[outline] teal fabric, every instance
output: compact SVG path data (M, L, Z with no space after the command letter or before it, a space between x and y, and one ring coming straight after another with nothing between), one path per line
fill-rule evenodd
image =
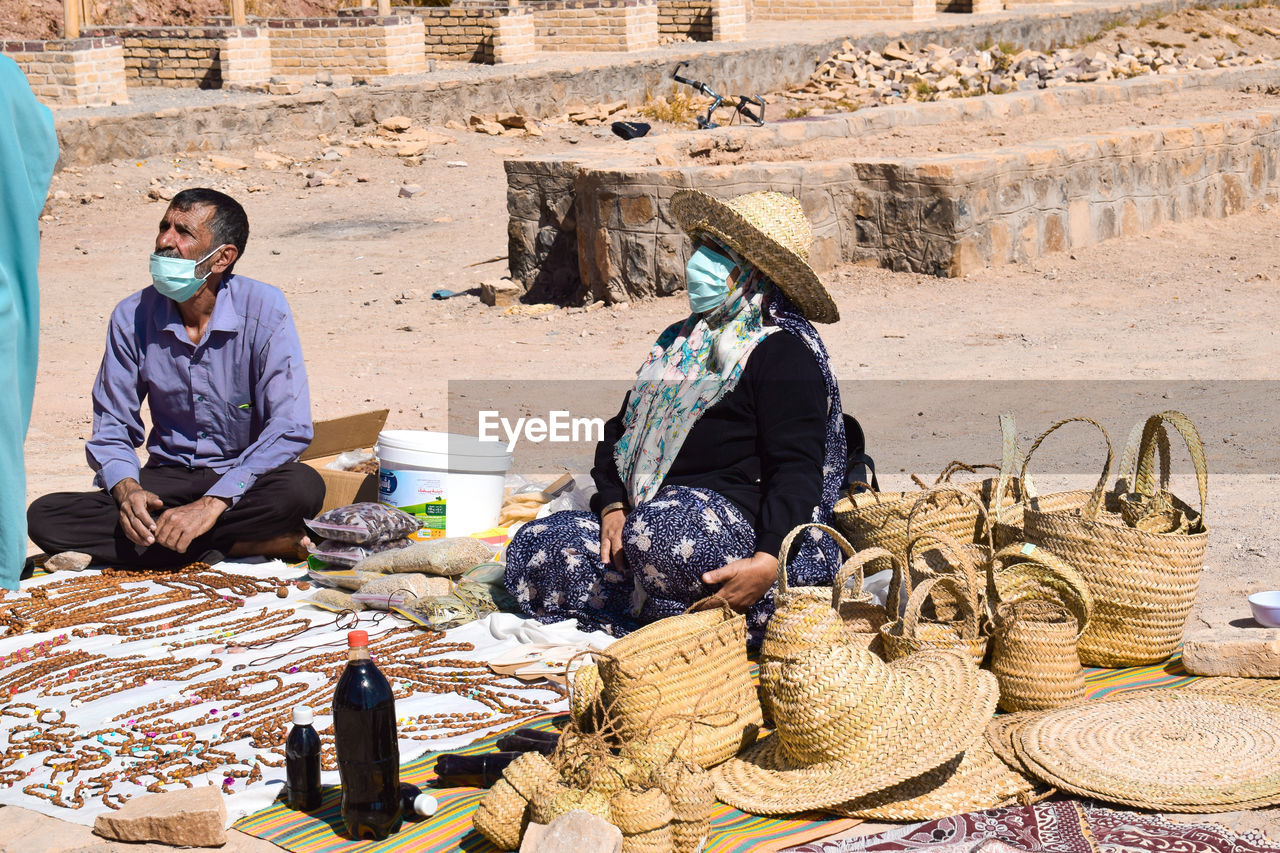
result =
M21 70L12 59L0 55L0 366L0 432L0 587L16 590L26 554L26 482L23 445L32 410L38 353L39 307L37 274L40 238L38 218L44 206L59 151L51 111L36 100Z

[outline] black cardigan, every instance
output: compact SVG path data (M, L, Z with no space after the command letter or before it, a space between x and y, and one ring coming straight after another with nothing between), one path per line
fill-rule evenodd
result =
M811 520L811 511L821 500L827 417L826 384L815 356L801 339L783 330L767 336L750 354L737 387L703 413L688 434L662 484L713 489L734 503L757 530L756 551L777 555L784 537L793 527ZM627 402L625 398L620 412L605 424L603 440L597 444L592 475L599 492L592 500L592 510L629 498L614 460L614 447L622 432Z

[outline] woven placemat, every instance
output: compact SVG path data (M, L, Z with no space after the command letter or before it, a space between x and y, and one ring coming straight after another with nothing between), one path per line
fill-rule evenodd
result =
M1018 727L1010 740L1022 766L1034 776L1065 791L1142 808L1186 812L1227 811L1280 803L1280 705L1240 695L1167 691L1104 702L1085 703L1051 711Z
M1238 694L1280 701L1280 678L1203 677L1182 689L1213 694Z

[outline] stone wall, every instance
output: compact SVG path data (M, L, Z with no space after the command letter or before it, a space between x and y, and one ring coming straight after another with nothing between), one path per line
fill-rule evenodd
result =
M119 38L122 42L127 85L219 88L228 82L245 83L263 83L270 77L270 46L265 34L255 27L97 27L85 34L91 36Z
M415 15L394 15L388 17L364 16L306 19L269 19L265 22L270 39L272 70L274 74L293 76L311 76L319 70L365 76L378 76L421 73L427 71L423 18Z
M1024 114L1140 97L1171 96L1178 88L1268 86L1280 83L1280 65L1213 71L1023 93L886 107L826 120L696 132L633 143L622 153L615 147L588 148L567 156L508 161L509 257L512 277L523 283L530 298L579 304L600 299L617 302L667 293L682 287L687 241L668 213L669 197L680 188L695 187L721 197L770 188L798 195L815 227L812 263L820 272L840 260L871 260L894 269L949 276L966 274L987 263L1025 260L1045 253L1149 229L1162 222L1226 215L1276 191L1280 133L1280 109L1236 114L1162 127L1148 127L964 155L901 159L883 158L832 161L751 162L751 150L796 146L820 138L847 139L855 150L857 135L894 128ZM733 165L695 165L699 156L717 149L734 152L747 161Z
M556 52L607 51L627 52L651 49L658 46L658 9L656 0L533 0L528 4L536 30L536 43L540 51Z
M99 36L68 40L38 41L0 41L0 52L13 58L24 73L35 95L46 105L59 107L84 106L94 107L127 103L125 62L122 42L119 38Z
M752 12L754 20L779 21L813 20L828 21L875 21L898 20L922 21L934 18L940 0L753 0Z

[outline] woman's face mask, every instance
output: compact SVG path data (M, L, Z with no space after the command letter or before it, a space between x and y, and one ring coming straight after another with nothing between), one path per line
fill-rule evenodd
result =
M686 267L686 279L689 301L693 313L701 314L713 310L723 304L730 291L729 276L736 265L733 260L702 244L691 255Z
M169 257L153 253L150 258L150 271L154 286L158 292L178 303L183 303L192 298L208 278L209 272L202 276L195 276L195 269L223 248L224 244L218 246L198 261L194 261L179 257Z

